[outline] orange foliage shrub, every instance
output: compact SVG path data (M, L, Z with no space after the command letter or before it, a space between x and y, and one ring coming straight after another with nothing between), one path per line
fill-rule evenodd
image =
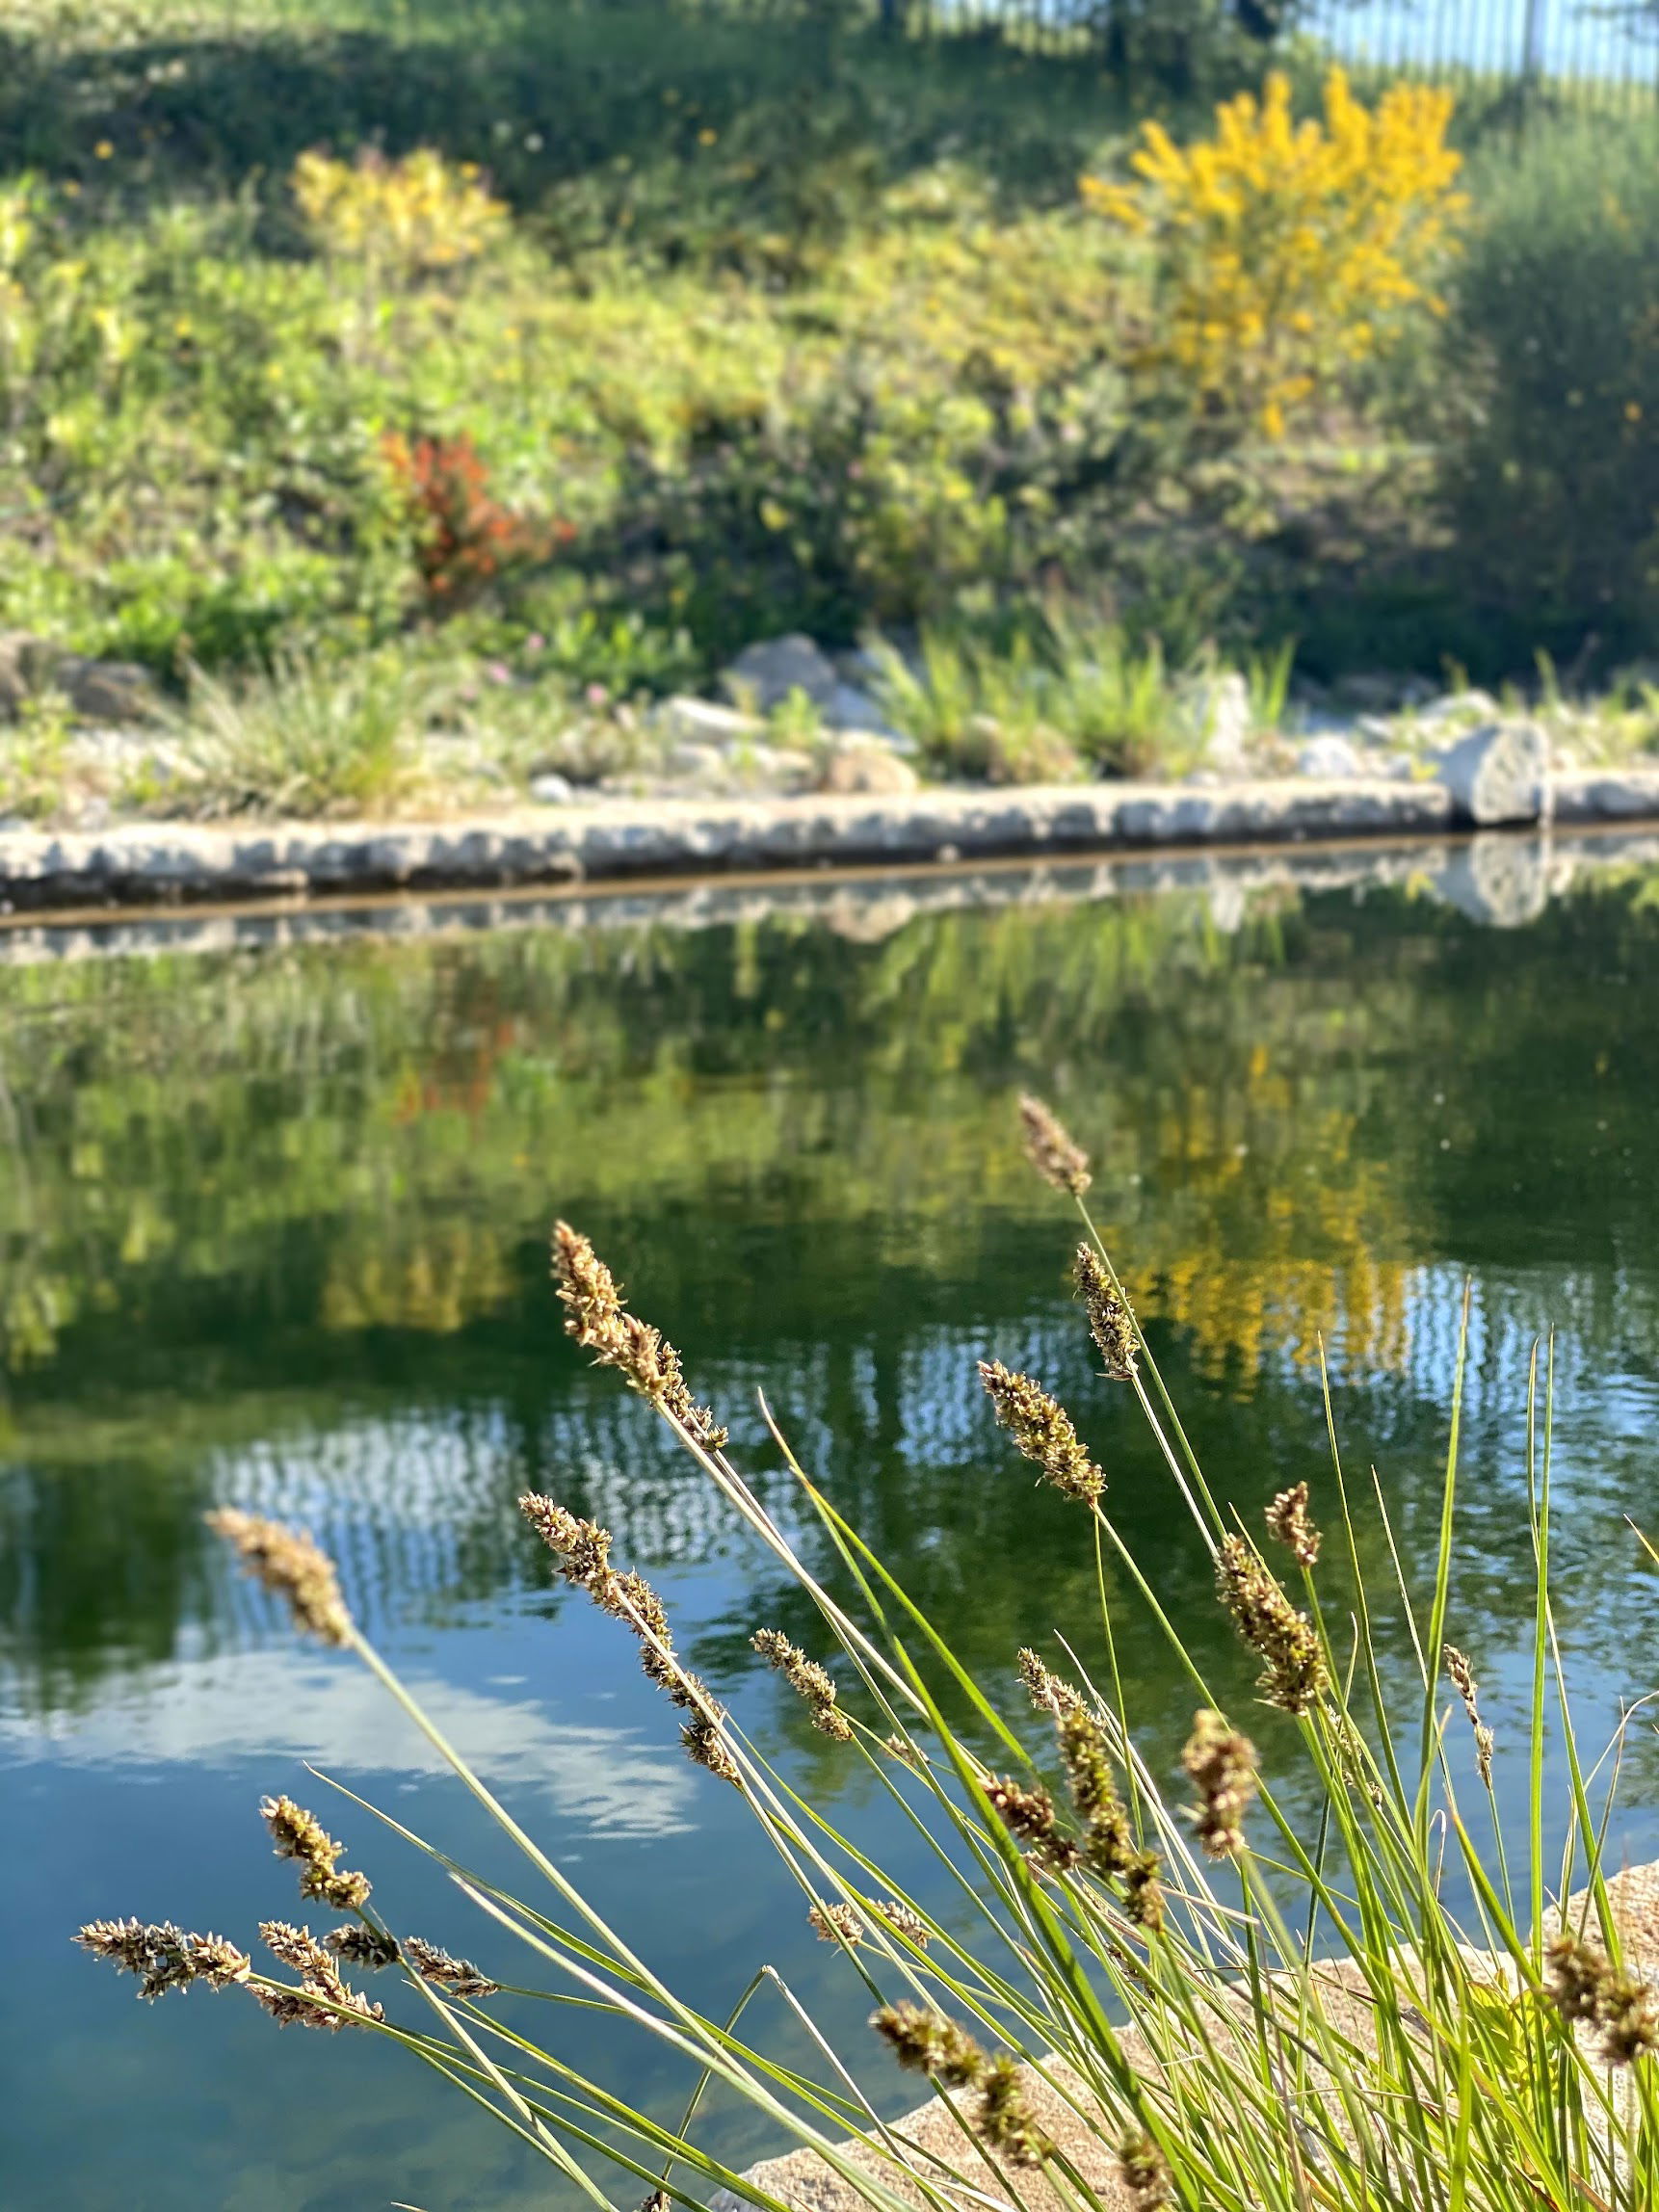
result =
M574 536L568 523L535 521L503 505L489 490L487 467L465 431L453 437L414 436L389 432L382 442L384 458L422 523L417 558L429 597L457 604L513 564L547 558L556 546Z

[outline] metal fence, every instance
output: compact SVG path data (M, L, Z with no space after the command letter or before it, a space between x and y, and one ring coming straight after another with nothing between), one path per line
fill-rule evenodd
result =
M882 13L931 37L998 34L1033 49L1097 53L1109 67L1165 78L1200 78L1222 54L1260 56L1263 65L1287 52L1341 59L1358 74L1415 75L1500 97L1525 90L1600 108L1659 101L1659 0L877 0Z
M1632 94L1650 98L1659 92L1659 15L1647 8L1609 6L1605 0L1314 0L1297 20L1322 46L1357 66L1494 86L1534 84L1594 96Z

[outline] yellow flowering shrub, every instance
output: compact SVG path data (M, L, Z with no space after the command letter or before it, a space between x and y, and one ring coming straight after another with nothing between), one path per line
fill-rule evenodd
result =
M411 276L456 266L476 257L499 236L509 219L506 205L489 195L474 163L451 164L434 149L423 147L393 161L371 149L350 163L308 150L298 158L291 177L295 198L313 242L326 253L368 262Z
M1289 79L1271 73L1260 100L1247 92L1219 107L1213 138L1178 146L1158 122L1146 122L1128 187L1086 177L1083 194L1100 212L1145 239L1153 253L1156 294L1153 338L1139 352L1138 366L1173 377L1205 410L1252 414L1269 437L1282 436L1289 412L1320 396L1341 369L1376 352L1409 311L1442 311L1432 282L1464 202L1453 188L1462 157L1445 143L1453 95L1425 86L1396 84L1370 110L1352 94L1345 72L1333 66L1324 85L1324 119L1293 120Z

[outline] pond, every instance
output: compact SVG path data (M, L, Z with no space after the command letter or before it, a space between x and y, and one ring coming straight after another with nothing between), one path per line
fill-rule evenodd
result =
M972 1381L982 1355L1031 1369L1067 1401L1107 1469L1114 1511L1215 1674L1245 1705L1250 1676L1210 1599L1204 1562L1128 1407L1094 1373L1066 1280L1073 1217L1020 1160L1012 1098L1042 1090L1095 1154L1099 1213L1215 1486L1250 1514L1288 1481L1330 1482L1318 1367L1324 1341L1348 1468L1381 1470L1411 1576L1431 1558L1464 1282L1471 1284L1465 1522L1452 1622L1488 1688L1504 1782L1526 1628L1525 1396L1532 1345L1554 1326L1562 1627L1593 1724L1654 1680L1653 1584L1623 1516L1659 1524L1652 1443L1659 1365L1659 877L1608 869L1506 932L1428 898L1409 867L1393 886L1020 898L947 911L875 897L693 926L648 901L489 934L0 964L0 1765L4 1771L0 2162L9 2212L329 2212L392 2201L511 2212L558 2199L509 2138L369 2037L280 2036L248 2002L197 1994L145 2011L66 1941L84 1919L131 1911L252 1937L256 1920L300 1911L255 1810L261 1792L290 1791L348 1839L392 1920L499 1966L501 1943L429 1866L304 1770L309 1759L461 1856L509 1871L468 1802L348 1659L298 1646L267 1601L229 1572L200 1516L226 1501L308 1523L338 1559L353 1610L515 1812L668 1976L723 2011L769 1959L874 2078L863 1988L813 1936L733 1792L689 1766L622 1631L555 1581L514 1507L532 1486L602 1521L666 1597L681 1646L761 1746L920 1883L928 1878L856 1761L820 1737L747 1641L769 1623L822 1650L811 1618L641 1406L566 1343L546 1274L553 1214L586 1228L725 1418L763 1493L795 1514L757 1389L833 1495L1016 1715L1014 1652L1089 1620L1096 1569L1074 1508L1027 1480ZM1118 1589L1129 1705L1150 1757L1169 1767L1192 1712L1152 1634ZM668 2108L684 2086L649 2050L541 2008L587 2068ZM1659 1805L1650 1739L1631 1741L1631 1805ZM712 2117L731 2157L776 2147L741 2114ZM1620 1834L1633 1853L1659 1847L1659 1825L1636 1810Z

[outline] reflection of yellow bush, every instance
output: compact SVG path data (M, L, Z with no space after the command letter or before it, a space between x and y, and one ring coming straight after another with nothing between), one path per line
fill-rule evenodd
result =
M1289 81L1274 72L1259 102L1248 92L1218 108L1215 138L1180 147L1158 123L1146 123L1133 187L1084 179L1084 195L1103 213L1147 240L1155 252L1158 333L1145 352L1145 364L1172 374L1197 402L1214 409L1253 411L1269 436L1282 435L1288 410L1317 396L1337 368L1373 354L1405 308L1438 308L1429 278L1462 202L1451 190L1461 157L1444 143L1453 96L1424 86L1396 85L1370 111L1353 97L1343 70L1332 68L1325 84L1324 121L1292 122Z
M1216 1375L1232 1363L1247 1389L1267 1355L1285 1351L1300 1367L1316 1367L1321 1344L1340 1350L1349 1368L1400 1373L1407 1362L1409 1264L1398 1255L1421 1241L1388 1166L1359 1147L1357 1115L1337 1105L1300 1115L1291 1083L1272 1073L1260 1047L1249 1062L1241 1093L1188 1093L1182 1117L1168 1116L1157 1131L1158 1183L1176 1202L1156 1205L1116 1235L1126 1280L1141 1310L1165 1317L1190 1335L1198 1364Z
M342 1252L335 1256L322 1297L323 1327L339 1332L380 1326L453 1334L471 1319L499 1305L515 1286L510 1261L514 1226L507 1223L493 1230L464 1222L436 1225L413 1249L400 1253Z
M350 164L311 151L300 155L291 177L296 200L315 244L326 253L359 259L412 275L451 267L474 258L495 240L507 222L507 207L488 194L474 164L452 165L434 149L422 147L393 162L368 151Z

